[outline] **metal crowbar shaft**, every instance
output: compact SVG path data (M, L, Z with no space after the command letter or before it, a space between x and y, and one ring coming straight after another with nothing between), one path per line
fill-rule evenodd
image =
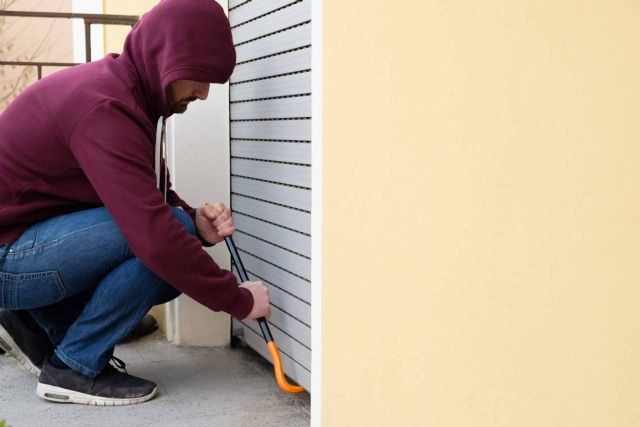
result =
M289 393L300 393L304 391L303 387L288 383L285 377L279 351L270 330L266 319L263 317L258 319L258 322L273 362L275 376L277 383L282 390ZM224 238L224 239L242 281L250 281L245 269L231 235Z

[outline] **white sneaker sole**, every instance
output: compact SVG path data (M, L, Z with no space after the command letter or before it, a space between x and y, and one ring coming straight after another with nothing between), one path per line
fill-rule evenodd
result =
M6 329L0 325L0 347L7 353L13 357L21 364L31 373L36 376L40 376L40 369L29 360L15 343L11 336Z
M147 395L137 398L110 398L90 395L46 384L38 383L36 392L38 396L46 400L62 403L72 403L99 406L120 406L137 404L145 402L153 398L157 393L158 388L156 386L152 392Z

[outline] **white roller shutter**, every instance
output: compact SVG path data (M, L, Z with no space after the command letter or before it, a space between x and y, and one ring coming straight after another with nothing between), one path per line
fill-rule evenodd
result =
M311 0L229 0L229 14L237 56L237 64L230 81L231 201L237 230L234 239L251 280L259 280L269 287L272 306L271 330L281 351L286 374L305 388L310 389L311 351L311 217ZM234 330L242 330L247 343L269 360L257 323L234 320Z

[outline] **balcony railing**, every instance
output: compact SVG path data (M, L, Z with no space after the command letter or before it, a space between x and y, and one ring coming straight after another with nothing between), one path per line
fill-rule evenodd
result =
M39 12L16 11L0 11L0 16L35 18L53 18L76 19L82 19L84 23L85 33L85 46L86 62L91 62L91 24L114 25L124 25L133 26L138 20L139 16L125 15L91 14L75 13ZM4 61L0 60L0 66L33 66L37 67L38 80L42 78L42 67L67 67L80 64L76 63L53 62L31 61Z

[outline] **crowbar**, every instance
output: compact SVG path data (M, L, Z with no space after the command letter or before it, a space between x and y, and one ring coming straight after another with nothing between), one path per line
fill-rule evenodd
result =
M275 376L277 383L282 390L289 393L300 393L304 391L304 387L297 385L293 385L287 382L283 369L280 354L265 318L261 317L258 322L273 362ZM224 239L242 281L243 282L250 280L245 269L233 240L231 236L226 236Z

